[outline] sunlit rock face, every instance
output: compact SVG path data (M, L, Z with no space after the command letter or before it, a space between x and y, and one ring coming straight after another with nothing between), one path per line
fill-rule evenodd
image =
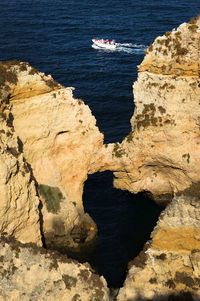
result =
M109 300L109 294L105 279L95 274L87 263L81 264L74 260L67 258L67 256L61 256L57 253L52 252L48 252L44 249L36 247L32 244L22 245L18 241L1 238L0 241L0 280L1 300L7 300L11 301L22 300L26 301L33 300L56 301L54 300L66 301L70 300L75 301L81 300L86 301L90 300L93 301L97 300L108 301Z
M95 239L97 230L96 226L90 217L84 214L82 200L83 184L87 177L90 161L94 154L103 145L103 134L101 134L96 126L96 121L89 108L82 100L73 98L72 92L74 88L65 88L53 80L51 76L39 72L28 64L16 61L10 61L8 62L1 62L0 68L2 97L8 97L13 117L13 126L15 131L21 142L22 152L32 171L32 175L35 179L42 204L41 209L43 230L47 246L58 249L76 247L80 244L89 243Z
M200 164L199 147L200 141L199 120L200 116L199 67L200 20L198 16L197 19L191 19L190 23L184 23L175 30L168 32L162 37L157 37L154 43L150 46L142 63L138 68L139 72L137 82L133 85L134 92L135 112L131 121L132 131L118 147L118 158L124 162L125 171L119 169L115 173L115 186L132 192L143 191L149 192L158 203L168 204L166 208L161 214L149 240L140 254L130 263L127 278L117 297L117 301L156 300L200 300L199 279L200 238L199 234L200 224L200 199L199 172Z
M98 157L94 160L94 168L98 166L95 164L99 159L100 170L107 169L115 171L114 186L121 189L128 190L133 193L144 191L148 191L158 203L166 203L177 193L200 181L200 105L199 101L200 97L199 80L199 62L200 18L195 19L191 19L190 23L184 23L177 28L161 37L157 37L147 50L145 58L138 68L138 78L133 87L135 109L134 114L131 120L132 130L121 144L117 143L110 145L102 150Z
M118 296L118 301L139 300L192 300L199 300L200 296L199 281L200 237L199 233L200 225L200 215L199 210L200 206L199 197L191 197L191 195L182 195L173 199L172 201L162 213L154 230L151 235L152 240L147 243L143 251L131 262L129 272L123 287Z
M20 148L20 141L15 132L13 127L11 114L8 106L1 99L0 104L0 193L1 197L0 208L0 235L12 236L25 243L29 242L33 242L40 246L42 242L41 237L39 215L39 199L38 197L34 179L32 178L31 171L24 157Z
M42 238L48 248L63 252L84 254L88 249L93 250L97 229L95 223L83 210L82 197L84 183L88 175L98 171L110 170L114 171L114 187L136 193L143 191L148 193L160 204L169 204L161 216L152 234L152 240L146 244L147 248L133 262L124 285L118 296L118 301L166 299L170 296L198 300L199 292L199 271L200 245L199 226L200 156L200 121L199 60L200 18L181 25L175 30L157 38L149 48L143 61L138 68L138 79L133 85L135 109L131 122L132 132L120 143L103 145L103 136L96 126L96 121L89 108L79 99L75 99L72 94L73 88L65 88L53 80L51 76L39 72L26 63L15 61L0 63L1 123L0 155L1 173L0 186L2 198L0 233L6 236L14 236L23 242L34 242L40 246ZM55 288L51 295L60 291L59 300L63 300L67 284L72 289L76 275L68 273L70 269L52 278ZM16 298L15 294L22 289L16 289L15 278L6 274L13 289L8 295L4 284L1 289L9 300ZM88 295L79 296L79 286L70 292L70 298L88 300ZM10 252L11 245L8 241L2 248L2 256L9 255L8 262L12 256ZM108 300L106 290L97 297L92 289L89 294L91 300L97 298ZM24 276L15 274L15 270L24 264L14 266L11 273L21 280ZM50 273L42 278L43 283L49 282ZM43 273L34 261L35 272ZM92 271L83 272L87 279ZM3 270L9 270L11 260ZM35 289L40 285L35 278Z
M115 187L128 190L135 193L139 191L149 191L157 201L161 203L165 200L169 199L175 194L200 181L200 113L199 64L200 18L196 20L192 18L191 23L184 23L175 30L168 32L162 37L157 37L153 44L148 48L147 53L142 63L138 68L138 79L133 85L135 109L131 122L132 126L132 131L129 135L123 142L121 146L125 153L122 157L126 165L125 171L120 171L115 174Z

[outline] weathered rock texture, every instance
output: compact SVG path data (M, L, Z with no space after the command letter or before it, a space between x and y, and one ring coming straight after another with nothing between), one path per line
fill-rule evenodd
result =
M84 214L82 200L83 184L87 177L90 161L94 154L103 145L103 134L101 134L96 126L96 120L92 115L89 107L84 104L82 100L73 98L72 92L73 88L65 88L53 80L51 76L39 72L26 63L21 63L17 61L11 61L0 64L0 80L2 97L8 100L11 105L13 117L13 124L15 131L21 142L21 147L25 158L32 170L32 174L37 182L42 202L42 222L43 230L46 241L48 247L60 249L83 247L91 243L95 239L97 230L96 226L90 217Z
M72 92L73 88L64 88L53 80L49 74L49 77L35 70L27 64L23 63L24 69L21 64L10 67L15 71L17 81L15 85L11 85L10 100L13 106L12 111L14 118L14 126L16 131L23 143L23 149L25 156L30 164L38 183L54 187L58 187L68 200L74 203L77 208L83 209L82 202L83 183L87 178L87 173L91 158L96 151L103 145L103 134L101 134L96 126L96 120L92 115L89 107L84 104L82 100L73 98Z
M88 264L81 264L76 261L69 259L65 256L62 257L55 253L46 252L46 250L30 245L23 245L14 240L9 241L2 238L0 241L0 300L4 301L8 300L13 301L21 300L26 301L34 300L43 301L53 301L57 300L62 301L109 301L109 295L106 283L103 277L100 277L94 273Z
M200 189L200 130L199 126L200 114L199 64L200 40L200 17L196 19L191 19L190 23L184 23L171 32L167 32L165 36L156 38L155 42L151 44L142 63L138 68L139 72L138 79L133 87L134 91L135 111L132 120L132 131L118 147L118 158L123 161L125 168L116 172L115 186L132 192L147 191L160 203L166 203L173 197L172 201L162 213L149 241L138 257L134 259L123 288L121 289L117 301L160 300L200 300L199 282L200 276L199 264L200 248L200 207L199 203Z
M54 81L51 77L39 72L26 63L21 63L17 61L11 61L0 63L0 163L1 218L0 223L0 234L4 236L0 242L0 300L57 300L76 301L81 300L94 301L109 300L108 291L104 278L94 274L90 267L38 248L31 244L23 245L12 239L4 238L12 236L24 243L44 244L48 249L56 249L62 252L72 255L84 260L93 249L95 245L97 229L95 224L88 214L84 213L82 202L83 183L86 180L91 157L103 145L103 136L96 127L96 121L88 107L82 101L72 97L72 88L65 88Z
M96 168L95 164L99 160L100 169L110 169L115 171L114 187L127 190L133 193L137 193L141 191L147 191L153 195L154 199L161 203L166 202L174 196L177 192L182 191L195 183L200 182L200 113L199 62L200 40L200 18L191 19L190 23L185 23L179 26L178 29L171 32L167 32L165 36L157 37L154 43L148 48L146 56L141 64L138 68L139 73L137 81L133 85L135 109L134 114L131 120L132 128L132 132L123 140L122 144L116 143L104 149L94 161L94 167L91 172Z
M184 195L174 198L174 199L162 213L157 224L152 234L152 242L148 242L143 252L136 258L133 261L123 288L121 289L117 301L140 300L199 300L200 296L200 270L199 266L200 254L200 205L199 198Z
M1 195L0 210L0 234L11 235L23 242L33 242L41 246L41 237L39 215L39 201L34 180L32 177L30 169L24 158L20 148L20 141L17 137L12 124L12 116L8 107L4 104L0 102L0 191Z
M182 25L178 29L157 38L149 48L142 64L138 67L139 73L137 82L133 86L134 92L135 112L131 121L132 130L122 143L103 145L103 136L96 126L96 121L89 109L81 100L73 98L72 92L73 88L65 88L54 81L51 77L37 71L26 63L12 62L0 63L1 123L1 137L0 141L1 151L1 171L0 187L3 197L1 212L0 232L6 235L12 235L24 242L30 241L40 244L43 233L48 248L58 249L63 252L76 250L82 253L85 247L92 246L96 236L97 229L91 218L84 213L82 201L83 186L88 174L109 169L115 172L114 186L118 188L128 190L133 193L144 191L150 193L157 202L165 204L177 195L161 216L157 225L152 234L152 243L142 256L146 262L141 262L141 257L136 258L118 297L118 301L155 300L164 300L172 296L180 296L181 300L197 300L200 294L199 285L200 234L199 199L191 198L200 191L200 95L199 69L200 17ZM39 296L39 300L51 300L64 300L109 300L106 291L97 293L94 281L88 291L84 284L75 279L82 266L67 266L63 263L56 263L55 273L47 272L48 260L43 262L43 255L33 258L33 263L19 261L19 253L14 254L13 248L5 242L0 251L4 265L1 270L2 278L1 287L3 300L29 299L33 296ZM84 270L83 277L88 284L92 272ZM186 196L177 197L180 192L189 192L190 199ZM25 247L22 252L23 257L29 256Z

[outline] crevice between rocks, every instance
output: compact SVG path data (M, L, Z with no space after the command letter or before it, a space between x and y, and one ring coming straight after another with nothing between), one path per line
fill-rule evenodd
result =
M113 188L113 176L111 172L104 172L91 175L85 183L83 198L84 207L86 212L89 213L96 223L98 228L98 244L93 263L99 274L105 277L111 290L116 289L122 286L126 276L128 262L137 256L143 248L144 244L149 240L152 231L163 208L158 206L148 197L141 193L134 195L128 192Z

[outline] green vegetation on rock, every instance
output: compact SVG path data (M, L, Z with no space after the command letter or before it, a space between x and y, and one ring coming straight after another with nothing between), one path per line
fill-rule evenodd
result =
M17 77L16 72L13 68L13 71L10 67L14 66L19 64L19 62L15 60L11 61L9 61L2 63L4 62L0 62L0 85L4 84L6 81L12 84L16 84L18 80Z
M113 151L113 155L116 157L123 157L121 156L125 155L125 150L121 147L119 143L115 143L114 146Z
M193 24L189 26L188 29L193 32L197 32L196 31L198 28L198 26L194 24Z
M130 131L130 132L126 137L128 143L130 143L133 139L133 131Z
M46 204L47 210L52 213L57 214L60 209L60 203L64 198L59 188L57 187L53 187L41 184L39 186L40 195L41 193L42 197L44 197Z
M76 286L77 280L75 277L70 276L66 274L63 274L62 277L63 280L67 289L71 289L71 287L75 287Z

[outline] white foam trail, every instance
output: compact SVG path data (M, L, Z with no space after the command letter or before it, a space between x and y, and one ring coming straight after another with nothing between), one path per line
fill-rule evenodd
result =
M146 48L146 46L141 44L126 43L118 43L116 44L123 47L136 48Z
M116 51L135 54L143 54L145 49L147 48L142 47L144 48L134 47L136 48L126 47L118 47L117 46Z
M133 54L143 54L145 49L148 47L146 46L141 44L125 43L117 43L116 42L117 48L113 49L105 49L101 48L94 44L93 43L92 48L97 49L108 52L115 51L119 52L123 52Z
M125 43L116 43L117 47L117 48L111 50L109 49L105 49L101 48L94 44L93 43L92 48L97 49L108 52L115 51L119 52L123 52L131 54L143 54L145 49L148 47L142 44Z

